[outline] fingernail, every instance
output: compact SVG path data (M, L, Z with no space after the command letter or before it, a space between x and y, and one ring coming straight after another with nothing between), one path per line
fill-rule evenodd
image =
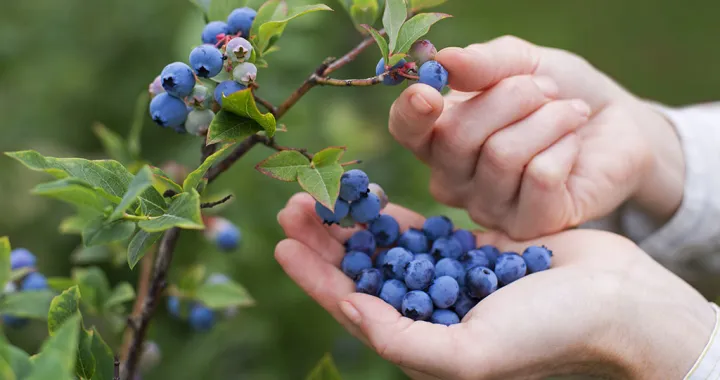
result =
M559 88L555 81L551 78L546 76L534 76L533 80L544 95L548 97L556 97L559 92Z
M570 104L576 111L585 116L589 116L591 112L590 106L584 101L579 99L571 100Z
M354 324L358 325L362 322L362 317L358 311L352 304L347 301L340 301L340 308L347 318L351 320Z
M423 95L419 93L413 94L410 99L410 102L416 112L420 114L425 115L432 113L433 108Z

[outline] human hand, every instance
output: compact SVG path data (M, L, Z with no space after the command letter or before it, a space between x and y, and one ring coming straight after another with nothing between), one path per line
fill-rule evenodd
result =
M432 169L430 192L442 203L467 209L474 221L486 227L501 230L517 239L528 239L559 231L607 215L628 199L634 200L651 215L661 220L668 220L679 206L683 195L684 160L679 141L668 121L647 104L628 92L582 59L565 51L536 46L513 37L504 37L487 43L441 50L436 58L449 72L451 92L445 98L428 86L420 84L411 85L394 103L390 116L390 132L403 145L412 151Z
M497 233L480 234L479 244L494 244L505 250L520 250L529 245L545 244L554 251L553 269L528 276L500 289L482 301L458 325L446 326L408 319L378 298L354 292L356 286L338 268L345 251L342 243L356 230L324 226L313 211L315 202L308 194L300 194L293 197L277 217L288 238L277 245L275 256L289 276L351 333L416 379L539 379L551 375L575 373L607 375L617 378L644 379L681 379L699 356L714 326L715 316L707 301L691 287L652 260L630 241L614 234L585 230L574 230L526 242L514 242ZM423 217L391 203L384 212L398 219L402 229L422 226Z

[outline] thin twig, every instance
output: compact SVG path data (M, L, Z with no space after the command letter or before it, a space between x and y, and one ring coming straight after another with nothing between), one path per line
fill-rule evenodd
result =
M137 288L137 295L131 315L128 317L127 324L124 334L123 342L120 353L120 357L124 363L127 359L131 341L133 337L133 333L139 328L136 323L136 318L141 315L144 302L150 286L150 279L155 255L156 245L153 245L141 260L140 265L140 271Z
M342 168L343 167L360 164L362 163L362 160L355 160L347 162L341 164Z
M384 77L390 73L384 73L378 76L362 79L337 79L322 77L316 77L314 81L316 85L328 86L349 87L362 87L373 86L378 84L382 82Z
M221 161L215 166L208 170L205 176L209 183L213 182L221 174L227 170L238 160L248 152L258 143L263 136L257 135L252 135L239 144L233 151L233 152Z
M234 195L230 194L220 200L212 202L202 203L200 204L201 209L207 209L212 208L225 203L230 200L233 196Z
M216 152L217 148L217 144L213 144L207 145L206 146L205 139L202 140L201 151L201 164L204 163L207 158Z
M275 115L277 111L276 107L271 103L268 101L256 95L254 95L256 102L260 104L265 108L271 113Z

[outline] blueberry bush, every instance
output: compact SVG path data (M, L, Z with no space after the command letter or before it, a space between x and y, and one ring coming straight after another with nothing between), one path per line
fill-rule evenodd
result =
M433 58L436 48L423 38L434 24L450 15L424 12L446 0L340 0L360 35L359 45L339 58L328 58L282 103L275 105L261 97L262 92L273 90L263 85L263 70L272 63L272 53L282 48L282 37L292 20L310 13L333 10L325 4L289 7L285 0L191 0L203 13L206 25L185 62L173 62L162 68L135 105L135 120L127 138L99 124L94 129L106 150L109 159L97 160L49 157L32 150L5 153L29 169L49 174L54 180L37 185L31 193L71 204L77 212L63 221L59 231L80 237L82 245L75 258L78 263L124 263L139 272L137 285L121 282L111 288L107 274L98 265L75 267L69 277L45 277L37 268L36 256L22 248L12 249L8 237L0 238L0 313L3 329L23 329L30 320L46 321L49 336L38 353L31 355L12 345L0 333L0 379L140 379L143 370L159 362L161 354L157 343L147 340L148 330L160 306L199 334L212 329L217 319L231 318L241 309L256 303L245 288L222 273L207 273L203 265L173 268L173 255L182 231L199 233L220 251L231 253L239 249L243 240L240 229L217 213L232 196L209 191L213 182L258 145L277 151L256 165L258 172L281 181L295 182L317 200L317 213L328 223L372 223L369 239L349 243L367 251L359 260L369 261L370 243L385 245L404 238L414 245L413 237L397 236L392 220L378 217L388 198L379 186L367 183L363 172L345 169L360 162L356 160L343 161L345 147L331 147L312 153L303 148L280 145L278 136L292 132L278 121L314 87L359 87L400 84L408 80L425 83L441 91L447 83L447 72ZM157 166L142 157L140 134L147 114L157 126L201 140L202 161L193 171L176 165ZM378 45L380 58L373 76L360 79L336 79L332 75L373 45ZM377 273L367 273L365 263L342 263L346 272L361 276L358 286L370 293L379 293ZM336 379L340 376L327 355L307 377L311 379ZM182 271L179 281L169 283L169 271Z

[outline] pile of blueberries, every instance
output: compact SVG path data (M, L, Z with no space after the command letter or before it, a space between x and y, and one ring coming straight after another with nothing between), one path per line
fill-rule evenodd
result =
M435 60L437 50L433 44L428 40L419 40L414 43L410 49L409 56L414 62L408 62L404 59L400 60L398 63L391 67L387 67L383 58L377 63L375 74L380 75L389 70L391 72L383 78L383 85L394 86L400 84L407 78L401 74L401 71L417 71L418 83L422 83L431 86L440 92L448 83L448 72L440 63Z
M188 300L188 312L184 313L182 307L180 298L176 296L169 296L167 299L167 306L169 314L177 319L188 322L191 327L196 331L201 332L205 332L210 331L215 324L216 320L216 311L212 310L199 302ZM208 284L219 284L231 281L226 275L218 273L213 273L204 281ZM228 318L234 316L237 312L237 308L232 307L224 310L224 316Z
M399 223L390 215L380 213L381 208L376 196L370 189L367 175L359 170L351 170L342 175L340 195L334 214L317 203L316 211L326 224L338 223L346 216L349 202L350 216L355 222L365 224L367 228L354 233L345 244L346 254L341 263L341 270L356 282L356 291L379 297L409 318L447 325L457 324L479 301L487 297L501 287L509 285L527 275L549 269L551 265L552 252L544 246L529 246L522 255L514 252L501 252L492 245L477 247L476 238L469 230L455 229L451 220L443 216L429 217L420 229L411 228L401 233Z
M196 135L204 135L215 115L212 109L217 109L212 100L218 105L222 105L222 98L238 91L244 90L256 80L257 68L253 63L248 62L253 52L253 45L244 37L248 37L257 12L249 6L233 10L228 17L227 22L215 21L208 23L203 30L201 37L203 44L193 49L189 56L189 65L182 62L168 64L149 86L149 91L152 97L149 113L154 122L162 127L170 127L180 133L190 133ZM224 70L232 75L232 80L221 81L211 90L208 86L212 87L214 82L202 82L199 78L215 78Z
M27 268L29 271L24 277L15 282L10 282L5 285L4 293L27 292L47 290L49 288L46 277L40 273L36 271L36 265L37 259L31 252L23 248L19 248L11 251L10 259L11 267L13 271ZM3 323L7 326L15 328L21 328L29 321L26 319L8 315L2 315Z

